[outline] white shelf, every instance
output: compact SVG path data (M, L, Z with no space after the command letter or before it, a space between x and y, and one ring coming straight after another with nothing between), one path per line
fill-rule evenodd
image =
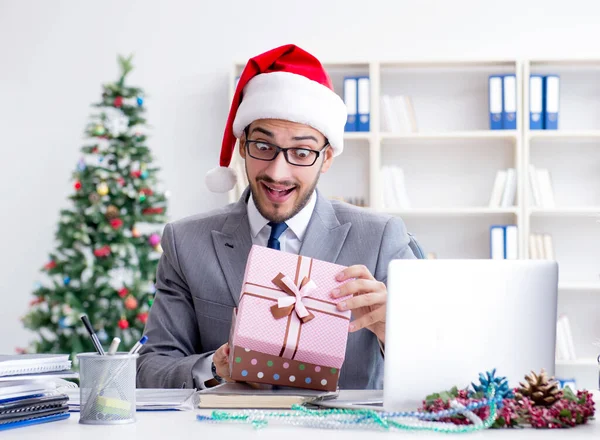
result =
M591 206L589 207L580 207L546 208L529 208L529 211L532 216L599 216L600 220L600 206Z
M600 130L531 130L528 134L529 139L533 140L538 139L592 139L592 140L596 139L600 140Z
M425 216L436 217L459 216L480 216L506 214L518 214L518 208L503 208L467 207L465 208L417 208L401 210L396 210L384 209L379 212L401 216Z
M556 366L583 366L598 367L598 363L597 359L591 358L580 358L582 359L568 360L556 360L555 362Z
M517 132L514 130L477 130L475 131L455 131L432 133L423 132L411 133L381 133L380 135L382 140L458 140L479 139L483 140L488 139L492 139L517 140Z
M559 283L559 291L574 292L596 292L600 293L600 282L594 283L586 283L568 282L563 283Z
M344 140L370 140L372 136L371 132L345 132L344 135Z

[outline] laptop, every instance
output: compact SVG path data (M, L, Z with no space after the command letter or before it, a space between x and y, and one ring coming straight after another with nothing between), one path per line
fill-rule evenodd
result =
M550 374L554 375L558 277L558 264L553 261L530 260L395 260L390 262L388 272L388 297L386 325L384 392L373 390L341 392L338 398L323 404L333 407L381 409L392 411L417 409L428 394L449 389L455 385L459 388L466 388L473 382L478 383L478 375L496 368L497 376L506 376L511 387L517 386L527 373L544 369Z

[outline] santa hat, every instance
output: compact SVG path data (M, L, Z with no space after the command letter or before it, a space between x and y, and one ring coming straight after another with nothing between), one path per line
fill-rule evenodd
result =
M254 121L260 119L280 119L308 125L319 131L327 138L335 156L342 152L344 129L347 117L347 109L342 99L335 93L329 76L319 61L314 56L294 45L286 45L268 51L249 60L242 73L236 88L224 133L220 156L220 166L209 171L206 177L206 183L211 192L226 192L234 188L236 181L235 172L229 167L235 147L236 138L240 138L245 128Z

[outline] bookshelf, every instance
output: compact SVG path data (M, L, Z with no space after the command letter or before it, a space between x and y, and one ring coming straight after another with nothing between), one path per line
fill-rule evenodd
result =
M370 79L371 132L346 132L344 153L335 159L332 168L320 179L319 188L329 197L359 197L367 201L368 209L401 217L427 253L432 251L439 258L489 258L489 226L496 224L517 224L519 232L519 259L529 258L529 234L538 231L552 233L555 253L560 266L559 312L570 315L579 361L561 362L560 374L578 374L579 369L595 368L598 349L592 343L600 338L600 153L600 60L481 60L356 61L325 63L336 92L343 97L343 81L345 76L369 75ZM559 131L529 130L529 73L555 73L561 76ZM516 74L518 116L516 130L489 130L488 91L489 74ZM383 130L381 97L385 95L411 96L419 131L396 133ZM407 209L386 209L382 195L382 168L386 165L402 166L411 207ZM550 208L533 207L531 201L528 170L530 164L550 169L556 205ZM517 192L514 207L488 208L496 172L511 167L517 170ZM242 71L245 63L235 63L230 82L230 100L233 95L235 79ZM242 187L230 192L229 202L237 201ZM234 161L242 162L236 150Z

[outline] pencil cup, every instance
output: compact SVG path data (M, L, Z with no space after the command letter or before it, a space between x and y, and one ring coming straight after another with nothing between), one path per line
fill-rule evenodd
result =
M104 425L134 423L136 411L136 360L139 354L120 353L102 356L97 353L83 353L77 355L80 367L80 416L79 423L86 424L97 424Z

